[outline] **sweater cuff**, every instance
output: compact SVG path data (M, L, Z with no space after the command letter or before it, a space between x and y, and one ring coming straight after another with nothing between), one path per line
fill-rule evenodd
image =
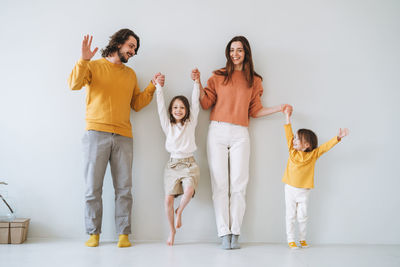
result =
M154 84L150 81L150 82L146 88L146 92L147 91L152 94L155 92L156 88Z
M81 58L78 60L78 64L82 65L86 65L91 61L89 60L85 60Z

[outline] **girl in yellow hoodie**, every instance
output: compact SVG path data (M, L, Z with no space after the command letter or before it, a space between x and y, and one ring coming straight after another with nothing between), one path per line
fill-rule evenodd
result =
M305 239L306 235L307 211L308 200L311 188L314 188L314 171L316 160L340 141L343 137L347 136L349 132L347 128L339 129L339 134L327 142L318 147L318 142L317 137L313 131L306 129L299 129L295 135L293 134L290 121L291 109L285 109L284 112L286 116L286 123L284 126L289 152L289 156L287 166L282 180L285 184L286 221L286 227L288 244L290 248L294 249L298 248L295 242L295 222L297 217L299 229L299 237L301 247L309 247Z

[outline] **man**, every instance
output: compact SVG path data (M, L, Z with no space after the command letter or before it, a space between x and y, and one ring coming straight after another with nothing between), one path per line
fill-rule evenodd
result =
M131 232L131 221L132 199L131 191L132 183L132 170L133 150L132 129L130 121L130 109L137 111L149 104L152 99L155 88L154 84L156 79L164 83L164 76L159 73L155 74L152 80L142 93L139 89L135 72L124 64L137 53L140 45L139 37L132 31L128 29L121 29L112 36L108 45L102 52L102 59L90 61L97 51L97 47L91 52L92 36L86 35L82 43L82 55L72 71L68 80L69 85L72 90L79 90L83 87L87 88L86 107L86 132L83 139L84 157L84 169L86 186L85 197L85 218L86 232L91 236L85 244L89 247L97 247L99 243L99 236L101 232L102 214L102 189L104 176L108 162L110 162L112 176L115 193L115 223L119 238L118 247L127 247L131 246L128 236Z

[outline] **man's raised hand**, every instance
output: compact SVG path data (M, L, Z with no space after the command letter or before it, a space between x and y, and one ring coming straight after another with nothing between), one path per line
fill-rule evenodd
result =
M96 47L92 52L91 49L90 49L93 37L94 36L85 35L83 40L82 43L82 59L85 60L91 60L91 58L95 55L98 50L98 47Z

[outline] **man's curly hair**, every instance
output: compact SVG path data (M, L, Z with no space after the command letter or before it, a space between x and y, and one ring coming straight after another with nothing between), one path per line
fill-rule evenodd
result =
M124 44L129 38L131 36L132 36L136 39L137 43L137 47L135 49L136 56L140 45L140 40L139 38L132 30L128 29L121 29L112 35L110 38L109 44L103 49L101 50L102 56L102 57L106 57L110 56L114 53L119 50L119 46Z

